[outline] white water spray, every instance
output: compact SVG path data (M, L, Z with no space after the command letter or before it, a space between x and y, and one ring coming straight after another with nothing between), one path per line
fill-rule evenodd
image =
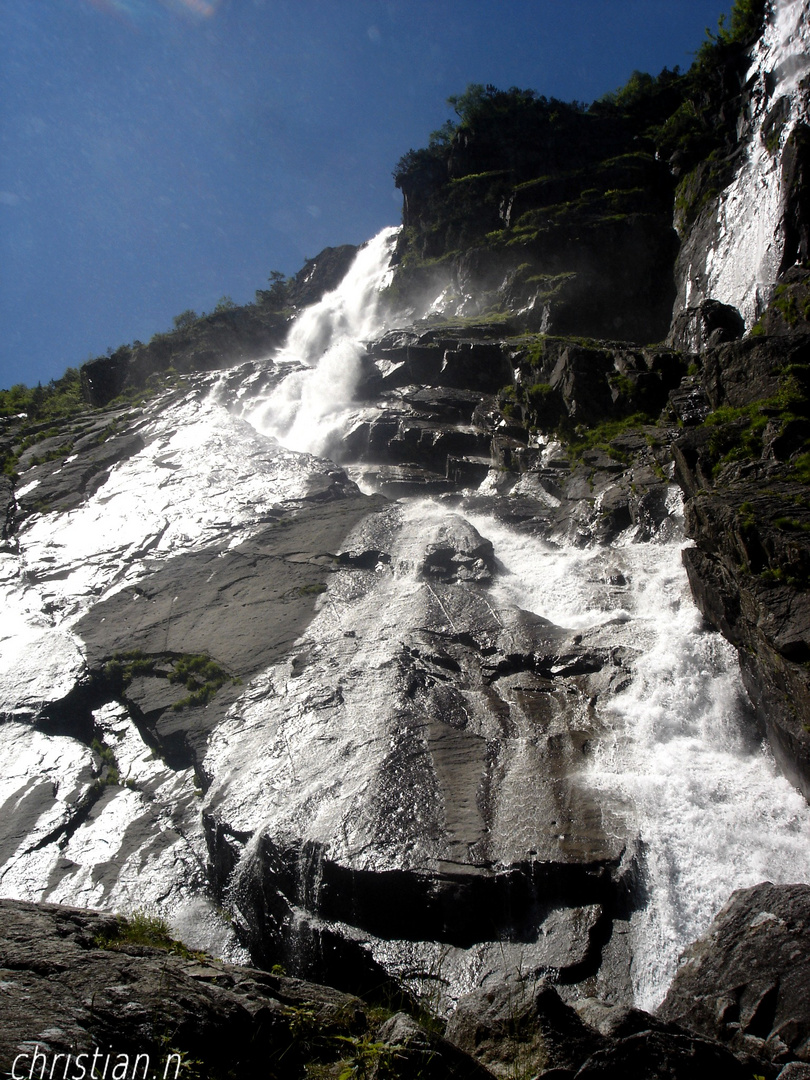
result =
M276 359L277 363L290 365L293 369L268 397L253 408L246 417L261 433L272 435L290 449L318 454L328 454L338 442L347 416L353 407L355 393L362 371L363 342L379 335L383 329L380 311L380 291L384 287L399 228L391 227L383 230L360 250L348 272L337 288L303 311L291 328L284 346Z
M681 558L682 540L653 544L618 543L609 548L557 548L520 535L484 516L470 518L482 534L490 538L508 574L496 588L496 593L562 625L584 629L620 618L626 646L637 651L633 681L604 711L612 731L602 736L585 780L599 791L608 807L613 800L628 808L644 849L648 905L633 917L632 976L636 1005L649 1010L661 1004L683 948L702 933L734 890L769 880L777 884L810 880L810 807L782 775L752 730L734 649L718 634L706 630L691 598Z

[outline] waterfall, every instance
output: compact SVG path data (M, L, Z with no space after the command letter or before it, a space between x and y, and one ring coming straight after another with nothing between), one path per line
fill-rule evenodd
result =
M718 634L706 628L692 600L681 556L684 545L677 492L671 494L672 528L652 543L635 543L630 532L608 546L551 545L507 525L480 509L465 516L492 544L502 572L488 592L495 605L520 607L565 628L589 633L600 630L631 657L629 684L597 701L599 732L580 779L599 798L610 826L612 808L619 808L628 834L640 840L645 903L629 917L632 991L636 1005L653 1010L663 999L683 949L705 930L733 891L766 880L781 883L810 880L810 808L779 771L754 728L734 649ZM810 65L810 29L804 0L779 0L752 58L747 80L751 89L746 153L733 181L718 198L710 243L701 240L685 275L685 306L710 296L738 307L749 327L760 315L779 270L784 248L780 208L784 196L779 156L797 123L808 119L800 84ZM343 433L358 410L357 391L364 370L365 342L385 330L381 298L398 229L386 229L362 248L341 285L299 315L274 363L283 375L266 397L251 404L244 418L291 451L338 456ZM364 798L352 789L361 777L339 780L340 757L353 751L351 732L338 754L339 736L318 720L310 702L329 698L325 687L341 686L348 700L358 672L384 671L390 660L372 648L339 660L325 654L323 676L317 670L320 643L333 639L360 642L368 625L381 640L398 638L417 575L401 573L367 596L334 590L309 629L305 647L311 672L284 691L287 698L300 697L301 746L322 739L303 782L314 806L328 783L340 789L322 802L334 836L330 857L350 862L356 841L371 871L395 868L375 863L379 849L344 815ZM447 512L439 502L403 498L389 522L402 568L416 566L424 551L420 531ZM382 721L391 687L375 673L356 693L354 724L377 724L379 754L390 734ZM322 847L301 847L301 933L305 909L318 910L307 890L320 888ZM406 968L422 946L430 959L432 944L384 940L375 955L384 962L401 950ZM456 958L458 983L472 989L485 962ZM404 864L402 848L392 844L387 854L399 867ZM413 804L402 798L399 817L414 816ZM257 800L269 780L257 777ZM418 864L418 845L408 854ZM448 311L441 297L434 309Z
M731 184L720 194L716 207L712 203L711 241L699 240L697 249L685 272L684 306L695 305L708 296L738 308L749 328L763 312L780 269L785 243L781 206L784 195L780 155L797 124L808 121L808 93L800 85L810 66L810 21L805 0L779 0L754 53L743 84L751 88L748 115L742 119L747 133L745 159Z
M380 293L386 282L393 248L400 230L397 226L384 229L360 249L351 267L341 283L318 302L304 309L291 328L282 350L274 359L277 364L289 366L292 370L270 395L253 406L245 418L262 433L274 436L289 449L322 454L333 453L339 443L343 426L354 404L354 395L362 370L363 342L381 332Z
M648 903L632 920L634 997L638 1006L653 1010L662 1001L684 947L702 933L733 890L768 880L778 884L810 880L810 807L779 771L752 729L734 649L717 633L705 629L692 600L681 558L683 539L679 535L664 543L636 544L623 537L609 548L556 547L518 536L492 519L472 516L472 523L491 540L508 573L497 588L513 601L560 624L581 628L618 619L625 621L628 642L637 652L631 686L617 695L606 711L613 732L601 740L585 779L608 799L619 799L629 807L645 851Z
M651 1010L661 1002L684 947L702 933L733 891L766 879L778 883L810 879L810 808L779 772L753 727L734 650L719 634L706 629L691 597L681 557L683 546L679 494L673 489L670 499L673 526L652 543L636 543L629 532L607 547L555 546L518 531L484 512L467 513L467 519L492 543L503 572L489 593L497 603L516 605L570 629L615 628L621 645L634 655L630 685L599 704L604 733L581 779L608 803L620 805L642 845L647 902L631 919L633 992L637 1005ZM378 292L385 281L396 230L388 228L362 249L343 284L300 315L278 360L291 372L247 418L290 449L324 453L338 444L342 426L358 407L353 398L360 373L363 340L382 329ZM430 523L443 511L436 502L402 499L404 519Z

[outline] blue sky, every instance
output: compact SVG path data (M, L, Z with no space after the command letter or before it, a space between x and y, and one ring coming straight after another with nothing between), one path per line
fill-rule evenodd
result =
M363 242L385 225L399 223L401 203L390 174L401 154L420 145L452 114L445 99L473 82L533 88L543 95L588 102L625 82L632 71L689 65L705 34L732 0L348 0L0 0L0 387L47 380L107 349L172 327L172 316L187 308L209 311L223 294L247 303L274 268L290 275L326 245Z

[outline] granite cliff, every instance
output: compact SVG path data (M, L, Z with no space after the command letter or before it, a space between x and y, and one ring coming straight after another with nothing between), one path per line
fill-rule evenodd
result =
M810 501L810 268L808 264L808 6L796 0L738 4L732 24L685 75L635 76L624 90L587 108L479 86L459 99L459 121L397 165L405 222L358 249L330 249L246 308L217 312L83 366L85 406L64 416L19 416L3 420L2 632L0 878L12 973L52 963L17 948L32 933L61 938L60 972L82 966L120 914L145 908L166 918L190 948L217 954L226 965L175 955L171 975L191 1004L170 1021L191 1053L199 986L224 987L220 1004L199 1004L309 1075L288 1010L340 1015L319 1044L323 1071L374 1043L369 1075L418 1075L435 1056L448 1075L703 1075L799 1076L809 1056L805 1010L807 896L810 816ZM109 1017L90 1011L50 1036L20 1028L3 1052L37 1039L53 1051L110 1037ZM99 987L144 978L140 1020L152 1009L151 969L112 950ZM402 1015L385 1020L349 994L449 1017L445 1043ZM742 983L738 968L749 947L762 976ZM717 915L711 937L676 961Z

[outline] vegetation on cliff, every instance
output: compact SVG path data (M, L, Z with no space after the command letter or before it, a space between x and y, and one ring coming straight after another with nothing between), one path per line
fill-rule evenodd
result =
M70 415L83 403L79 370L70 366L59 379L51 381L43 387L41 383L32 388L20 383L13 385L9 390L0 390L0 418L9 418L24 414L32 420L48 419Z
M737 140L735 108L721 107L738 96L749 47L763 24L767 0L739 0L714 34L710 33L688 72L665 69L657 76L635 71L624 86L589 105L544 97L529 89L469 85L464 92L448 99L457 116L431 135L427 147L407 151L392 173L404 197L404 229L399 247L400 271L391 296L398 302L464 276L470 248L483 250L509 281L489 301L489 313L514 307L550 314L555 332L607 334L607 315L596 294L593 324L575 331L569 309L594 286L579 252L589 250L603 268L612 251L621 250L616 269L639 261L639 250L657 245L660 253L659 277L673 256L666 242L676 206L681 229L729 179ZM663 293L646 298L659 308L657 321L631 320L621 336L644 340L644 331L663 325L673 298ZM637 301L637 285L630 280L623 291L629 304ZM485 274L469 283L486 293ZM649 287L648 266L638 271Z

